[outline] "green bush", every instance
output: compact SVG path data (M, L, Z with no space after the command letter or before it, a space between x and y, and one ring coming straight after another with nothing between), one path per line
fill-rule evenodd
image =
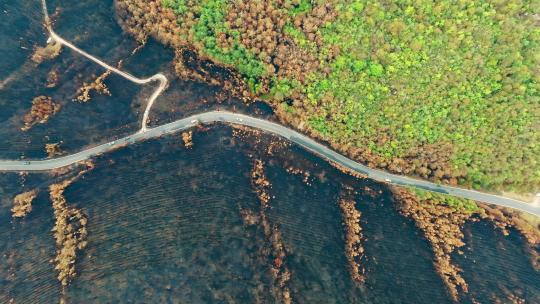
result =
M200 2L197 13L199 17L192 29L194 41L202 46L202 51L217 62L237 68L241 75L244 76L248 85L253 92L257 92L260 88L259 81L260 77L266 75L266 69L263 63L238 42L238 33L236 33L226 26L225 21L225 15L227 11L228 5L225 1L217 0L206 0ZM194 9L187 7L184 0L162 0L165 7L173 9L180 17L189 9ZM236 40L231 49L226 50L218 46L217 42L217 38L221 33L225 33L235 37Z
M282 79L267 72L265 65L240 42L239 33L228 28L225 16L231 2L220 0L203 0L194 8L186 7L183 0L163 0L164 5L173 9L180 17L192 9L199 16L193 30L194 43L200 45L204 53L219 62L234 67L244 76L252 91L259 92L262 77L271 80L270 92L264 96L280 102L294 90L306 96L304 104L293 112L328 139L343 144L367 148L388 163L395 158L415 158L418 149L426 149L433 159L440 159L446 173L452 176L466 176L459 182L477 188L482 188L530 191L540 186L540 29L535 18L540 14L540 2L531 0L494 1L490 0L466 1L397 0L389 1L339 0L332 6L337 12L336 19L318 27L317 32L323 43L317 47L300 28L294 26L294 19L311 13L321 2L305 0L290 2L297 4L287 11L291 17L283 28L284 34L319 61L320 67L305 79ZM220 48L216 39L222 32L235 38L235 43L227 50ZM331 50L339 50L337 57Z
M471 213L480 212L481 208L472 200L463 199L447 195L436 193L420 190L415 188L414 191L421 202L427 203L438 204L443 204L450 207L454 208L454 209Z

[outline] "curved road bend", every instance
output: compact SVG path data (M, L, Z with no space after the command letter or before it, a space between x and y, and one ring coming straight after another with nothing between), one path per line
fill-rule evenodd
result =
M98 64L104 68L113 72L137 84L146 84L150 82L156 81L160 82L159 86L149 98L143 117L141 125L141 132L147 131L147 123L150 109L159 95L165 90L168 84L168 80L165 75L159 73L145 79L141 79L112 66L108 64L88 53L80 49L68 41L64 39L55 33L50 23L50 20L47 9L46 0L42 0L42 7L45 18L45 24L51 39L67 47Z
M67 166L92 157L145 139L154 138L167 134L173 133L193 127L200 123L208 124L218 122L232 123L256 128L280 136L293 142L321 157L330 160L375 180L401 186L408 186L445 194L511 208L532 214L540 217L540 206L501 196L445 185L441 185L427 181L393 174L383 171L370 168L346 157L302 134L286 127L266 120L256 118L241 114L223 111L211 111L192 116L127 136L123 138L70 155L54 159L28 161L16 160L0 160L0 171L44 171Z

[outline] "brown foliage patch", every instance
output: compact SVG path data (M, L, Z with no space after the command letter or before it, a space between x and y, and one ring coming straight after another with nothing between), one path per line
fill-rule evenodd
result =
M255 190L261 202L263 208L267 207L270 200L270 195L268 191L271 186L264 173L264 163L260 160L256 160L252 169L251 174L251 180L252 186Z
M449 144L434 144L432 145L424 145L410 150L406 156L399 160L400 164L404 169L397 169L396 166L389 165L388 169L397 173L409 173L413 172L423 178L434 179L442 181L447 184L456 185L458 184L458 178L463 177L465 172L456 172L451 163L451 158L454 152L452 146Z
M48 158L52 158L56 156L61 155L64 153L60 148L61 142L57 143L47 143L45 146L45 150L48 156Z
M107 70L107 71L101 74L100 76L96 77L94 81L90 83L83 82L83 86L78 89L76 93L77 97L75 99L81 103L85 103L91 99L90 92L94 91L99 94L103 95L112 96L107 86L102 82L111 74L111 70Z
M58 273L57 278L63 286L67 286L76 275L75 270L76 252L86 247L86 242L87 232L86 228L87 218L81 211L72 207L68 207L65 197L63 195L64 189L73 182L73 178L58 184L54 184L49 187L51 200L53 205L55 220L53 231L57 249L56 255L54 259L55 267Z
M288 13L289 3L285 1L234 1L229 10L226 18L232 30L237 30L240 34L240 43L265 63L268 72L278 76L287 77L303 81L307 75L317 69L319 65L317 58L310 52L299 47L293 39L284 32L285 25L293 22ZM218 42L223 49L231 48L234 42L232 37L223 34L218 37ZM326 13L320 24L331 15ZM302 21L305 15L297 16L298 20ZM316 26L308 29L316 31Z
M182 139L184 143L185 147L189 149L193 147L192 135L192 131L187 131L189 132L183 132L182 135Z
M57 249L55 257L53 261L55 265L55 269L58 273L57 279L59 280L62 286L67 286L76 275L75 264L77 256L77 252L85 248L87 244L87 217L81 210L68 206L64 193L65 189L85 173L94 168L92 162L86 162L87 168L79 173L74 177L67 179L62 182L55 184L49 185L49 193L54 212L55 224L52 230L53 232Z
M308 186L312 186L312 179L311 174L309 171L298 168L292 166L288 166L286 169L286 172L292 174L302 176L302 181Z
M520 217L520 212L515 210L492 205L489 205L482 203L477 204L486 212L481 214L482 218L487 218L497 227L502 231L504 235L508 235L509 233L508 229L512 227L519 231L526 239L530 245L535 245L540 244L540 230L539 230Z
M29 113L25 114L23 118L24 125L21 129L22 131L26 131L36 124L41 123L47 122L49 118L60 110L61 106L53 101L51 97L43 96L37 96L32 101L32 106Z
M527 251L530 256L530 262L534 268L540 270L540 253L533 249L532 247L540 245L540 230L532 225L522 217L521 213L515 210L487 204L479 203L478 206L482 208L484 212L480 214L482 218L490 220L496 227L500 229L505 236L510 234L509 228L514 228L524 237L530 246L526 246L525 250Z
M399 202L399 207L400 211L403 215L413 219L416 225L422 232L431 245L435 256L434 263L436 270L445 283L453 299L457 302L459 298L458 287L464 292L468 292L468 285L461 275L462 270L457 266L452 263L450 256L456 248L464 246L463 240L464 236L461 230L465 222L471 218L471 214L450 207L442 204L432 203L429 201L420 202L416 196L407 190L394 188L395 195Z
M61 52L62 48L62 44L58 42L54 41L52 43L48 44L44 47L36 47L34 52L31 58L35 63L39 64L46 60L50 60L56 58Z
M46 87L48 88L52 88L57 86L59 79L58 72L56 69L52 69L54 70L49 71L47 75L47 80Z
M345 240L345 251L349 266L350 274L353 280L362 284L365 280L364 273L365 271L360 262L364 255L364 249L362 243L362 229L360 225L360 221L361 213L355 208L355 201L347 199L341 199L339 203L342 213L346 235Z
M258 217L255 217L254 214L244 210L241 213L246 224L250 223L252 224L259 223L262 227L264 234L268 241L271 249L272 264L270 270L274 280L273 289L275 295L280 301L287 304L292 303L289 284L291 274L286 264L286 252L280 232L277 226L272 226L266 214L266 209L269 207L270 195L268 191L272 185L267 179L264 170L264 163L260 160L256 160L251 172L252 187L257 194L260 201L260 209Z
M32 202L37 196L38 192L37 188L33 190L29 191L16 195L13 200L12 215L14 217L24 217L31 212L32 208Z

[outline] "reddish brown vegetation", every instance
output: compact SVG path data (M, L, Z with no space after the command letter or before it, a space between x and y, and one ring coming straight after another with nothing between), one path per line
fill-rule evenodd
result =
M65 197L63 195L64 189L74 181L70 179L58 184L54 184L49 187L50 191L50 197L53 205L55 220L55 225L53 230L57 248L56 258L54 258L55 268L58 272L57 278L63 286L68 285L71 280L75 277L75 264L77 251L81 250L86 247L86 241L87 233L86 226L87 220L84 214L79 210L72 207L68 207Z
M23 119L24 125L21 129L22 131L26 131L36 124L40 123L44 123L53 115L60 110L61 106L53 101L51 97L43 96L37 96L32 101L32 106L30 112L24 115Z
M45 146L45 150L49 158L52 158L56 156L64 154L60 147L61 143L61 142L58 143L47 143Z
M278 154L282 152L290 147L290 143L279 138L278 138L271 141L266 150L266 154L270 156Z
M111 74L111 70L107 70L107 71L103 73L99 76L95 78L94 82L88 83L84 82L82 87L78 89L76 95L77 95L76 100L83 103L88 101L91 99L90 92L94 91L99 94L103 95L112 96L107 86L102 82Z
M366 280L364 276L365 271L360 262L364 255L364 250L362 244L362 229L360 225L360 221L361 213L355 208L355 201L346 199L341 199L339 203L342 213L346 235L345 250L346 255L349 265L350 274L353 280L362 283Z
M249 226L259 224L260 220L259 215L251 210L247 209L241 209L240 212L241 215L244 223Z
M307 186L311 186L312 185L311 180L312 180L311 175L309 171L302 170L302 169L291 166L290 166L286 168L287 173L293 174L295 175L299 175L303 177L302 180Z
M420 203L415 195L404 189L395 188L394 191L399 203L400 212L404 215L414 220L415 224L423 233L426 239L430 242L435 256L434 263L437 271L445 283L453 299L457 302L459 298L459 293L458 288L464 292L468 292L468 286L461 274L462 270L452 263L450 255L454 252L455 249L463 246L463 234L461 230L464 223L471 218L471 214L442 204L424 202Z
M453 150L451 146L442 144L438 144L436 145L426 145L420 146L409 151L407 155L402 159L396 158L395 162L389 164L387 167L390 171L400 173L413 173L424 178L440 180L447 184L456 185L458 184L458 179L464 177L464 172L458 172L454 170L451 161ZM379 164L379 167L386 167L382 164Z
M173 11L169 9L165 9L161 4L161 0L150 0L146 1L134 0L117 0L115 3L117 9L119 20L123 30L131 34L140 42L146 42L148 35L152 35L158 40L163 43L171 44L177 47L183 44L180 38L180 34L185 34L186 31L182 31L182 27L179 27L176 23L177 18ZM185 1L189 3L194 1Z
M363 179L367 178L367 176L350 169L335 162L331 161L329 161L330 165L337 169L343 173L344 173L357 178L359 179Z
M504 235L508 235L509 233L508 228L514 228L520 232L527 240L529 244L536 245L540 243L540 230L530 224L521 218L519 212L514 210L491 205L484 204L480 203L479 206L486 211L480 215L490 220L495 225L502 230Z
M88 164L86 169L78 173L76 176L59 183L50 185L49 192L54 212L55 224L53 230L57 250L54 260L55 268L58 273L57 277L62 286L67 286L76 275L75 266L77 252L85 248L87 244L87 217L83 214L81 210L68 206L66 199L63 194L66 188L84 174L93 168L92 162L85 162Z
M272 227L266 215L266 210L269 206L270 197L269 190L271 186L264 173L264 164L261 160L256 160L251 172L252 186L260 201L260 209L258 217L255 217L254 214L247 211L242 212L244 220L249 220L253 223L260 223L263 229L265 236L270 244L272 259L271 272L274 279L274 283L273 287L274 293L279 300L284 303L292 303L290 291L288 284L290 277L290 272L287 267L286 262L286 252L279 229L276 226Z
M243 125L232 124L230 125L233 129L231 134L235 137L243 140L248 139L252 142L253 142L255 147L260 147L262 142L262 132L259 130L247 127Z
M285 33L284 28L286 24L294 22L306 25L305 29L308 37L314 37L317 29L323 22L331 20L334 16L331 12L331 4L320 5L317 11L321 16L314 23L315 18L304 14L297 15L295 19L289 16L288 10L292 8L288 1L268 1L264 2L250 1L237 1L228 10L227 19L232 29L240 32L240 41L251 53L256 55L264 62L269 73L303 81L307 75L317 69L319 64L318 59L305 50L299 47L294 40ZM224 34L217 38L221 48L230 48L234 42L232 37L228 37ZM322 38L318 36L319 41Z
M251 178L252 186L255 190L261 202L263 208L267 207L270 200L270 195L268 191L270 187L270 182L266 178L264 171L264 165L262 161L256 160L254 164L253 168L251 172Z

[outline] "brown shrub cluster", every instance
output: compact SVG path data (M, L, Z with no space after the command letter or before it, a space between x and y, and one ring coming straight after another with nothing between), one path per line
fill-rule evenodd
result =
M14 217L24 217L31 212L32 208L32 202L37 196L38 192L37 188L33 190L29 191L16 195L13 200L12 215Z
M291 274L285 262L286 258L286 253L282 239L281 233L277 227L274 227L271 231L269 237L272 247L272 254L274 258L271 270L274 280L274 292L277 296L284 304L288 304L292 303L292 300L289 286L288 285L290 280ZM268 221L264 215L263 223Z
M177 47L186 43L181 38L182 34L186 35L188 27L180 27L177 23L177 17L173 11L162 6L161 0L116 0L115 4L118 18L123 30L133 35L140 43L145 43L149 34L162 43ZM196 2L191 0L185 1L191 4Z
M300 169L300 168L295 167L291 166L289 166L286 168L286 172L292 174L302 176L302 181L308 186L312 186L312 182L311 174L309 171Z
M249 209L241 209L240 212L240 214L245 225L249 226L256 225L260 223L260 219L259 214Z
M299 47L292 38L285 34L284 30L284 26L292 21L288 13L289 5L289 1L268 1L264 2L252 1L235 1L230 7L227 17L228 23L232 29L240 32L240 43L264 62L270 75L275 75L292 78L303 81L308 74L314 71L318 68L318 60L308 51ZM222 48L227 48L231 46L234 39L223 34L217 38ZM301 16L296 16L301 20Z
M76 275L75 266L77 252L83 249L87 246L87 217L81 210L68 206L64 193L65 189L79 178L94 168L94 164L90 161L86 161L78 163L86 167L74 176L59 183L50 185L49 188L49 193L53 208L55 220L55 224L52 230L55 239L56 247L56 255L52 262L55 264L55 269L58 273L57 278L63 287L67 286Z
M266 154L270 156L280 154L290 147L290 143L287 141L283 140L280 138L275 138L270 142L266 149Z
M521 218L521 215L519 211L498 206L479 203L478 205L486 212L481 214L482 218L488 219L506 235L510 234L508 228L514 228L520 232L525 238L529 244L534 245L540 244L540 230Z
M230 124L228 125L232 127L232 134L233 136L242 140L249 140L254 142L254 146L259 146L262 142L262 133L260 130L253 128L248 127L244 125L234 124Z
M300 24L307 38L316 42L321 39L317 33L317 28L326 22L335 18L335 14L330 3L317 6L311 11L296 16L294 20L288 13L294 3L281 1L235 1L229 4L225 25L232 30L237 30L240 34L240 43L249 51L260 59L265 64L270 75L275 75L297 79L303 81L305 77L318 68L319 64L318 58L309 51L298 46L294 40L284 33L284 25L294 22ZM163 43L171 46L179 51L183 49L190 49L195 51L200 60L208 59L202 51L204 47L194 41L191 29L198 20L199 2L191 0L184 2L189 9L179 18L172 10L164 7L159 0L144 1L140 0L115 0L119 21L124 30L132 34L138 41L145 42L149 34ZM234 42L234 38L222 32L217 38L219 46L224 49L230 49ZM185 77L185 70L189 65L182 56L177 56L176 60L177 72L180 76ZM231 89L237 87L233 85Z
M37 96L32 101L32 106L29 113L25 114L23 118L24 125L21 129L22 131L26 131L36 124L41 123L47 122L49 118L60 110L61 106L53 101L51 97L43 96Z
M75 178L56 184L49 185L50 196L54 211L55 223L53 231L57 249L55 258L54 259L55 269L58 273L57 278L64 287L76 276L75 267L77 252L85 248L87 244L87 232L86 228L87 220L86 216L78 209L68 206L63 193L66 187L70 185L75 179Z
M77 97L75 99L81 103L85 103L91 99L90 92L94 91L99 94L103 95L112 96L107 86L102 82L111 74L111 70L107 70L107 71L101 74L100 76L96 77L94 81L90 83L83 82L83 86L78 89L76 93Z
M359 179L363 179L367 178L367 176L360 173L342 165L337 163L333 161L331 161L329 162L331 166L337 169L341 172Z
M448 184L456 185L459 179L463 177L465 173L456 171L451 164L451 147L441 145L437 146L433 145L429 145L421 146L410 151L402 158L398 157L394 157L390 160L386 160L382 157L363 147L355 147L350 143L333 141L329 143L333 149L347 155L351 158L372 168L381 168L393 173L402 174L413 174L428 179L436 179ZM298 119L291 116L280 115L284 122L296 125L300 123ZM343 172L354 176L358 174L337 164L331 164ZM328 140L320 136L320 134L308 130L310 136L324 140Z
M360 221L361 213L355 208L355 201L347 199L341 199L339 203L343 218L346 235L345 240L345 251L349 266L350 274L353 280L362 284L365 280L365 275L364 277L365 269L361 266L361 261L364 255L364 249L362 243L363 236L362 233L362 229L360 225Z
M270 195L268 191L271 186L264 173L264 163L260 160L256 160L252 169L251 174L251 180L252 186L255 190L261 202L263 208L267 207L270 200Z
M45 146L45 150L47 154L48 158L52 158L56 156L64 154L60 147L61 143L60 142L58 143L47 143Z
M184 143L184 146L189 149L193 147L192 135L192 131L187 131L189 132L183 132L182 135L182 139Z
M52 69L54 70L49 71L47 75L47 80L46 87L49 88L57 87L59 79L58 72L56 69Z
M266 214L266 209L269 207L270 195L268 191L271 185L266 176L264 170L264 163L260 160L256 160L251 172L251 181L252 187L257 194L260 202L260 208L259 215L256 220L262 226L265 236L269 243L271 250L272 261L271 269L271 273L274 280L273 291L277 298L283 303L288 304L292 303L290 289L288 285L291 275L286 263L286 251L282 240L281 233L276 226L272 226ZM256 223L252 213L250 217L245 216L250 214L244 210L242 213L244 220L251 219L253 223Z
M442 204L433 203L429 201L424 201L420 202L416 196L406 189L393 189L399 203L400 212L405 216L413 219L416 225L422 232L431 245L435 256L434 262L436 270L445 283L453 299L457 302L459 299L458 287L464 292L468 292L468 285L461 275L462 270L457 266L452 263L450 256L456 248L464 246L462 227L467 220L471 219L471 214Z
M58 42L54 41L53 42L48 44L44 47L36 47L34 53L33 53L31 58L35 63L39 64L46 60L50 60L56 58L61 52L62 48L62 44Z
M453 148L449 145L437 144L435 145L425 145L411 149L403 159L399 159L399 167L393 166L388 166L388 169L397 173L411 173L413 172L421 177L428 179L435 179L447 184L454 185L458 185L458 179L464 176L464 172L456 172L451 163L451 159L453 152Z
M325 1L325 2L316 4L311 11L305 12L307 13L297 15L294 20L294 25L302 30L308 40L315 43L319 47L323 47L323 41L321 36L318 30L321 26L332 21L337 17L337 13L333 8L334 1Z
M248 50L257 55L267 63L271 63L271 59L269 56L273 54L276 49L280 32L287 20L286 16L286 12L275 7L272 1L234 1L228 12L227 19L232 29L240 31L240 41ZM233 37L227 37L224 33L216 38L223 48L230 47L233 43Z

